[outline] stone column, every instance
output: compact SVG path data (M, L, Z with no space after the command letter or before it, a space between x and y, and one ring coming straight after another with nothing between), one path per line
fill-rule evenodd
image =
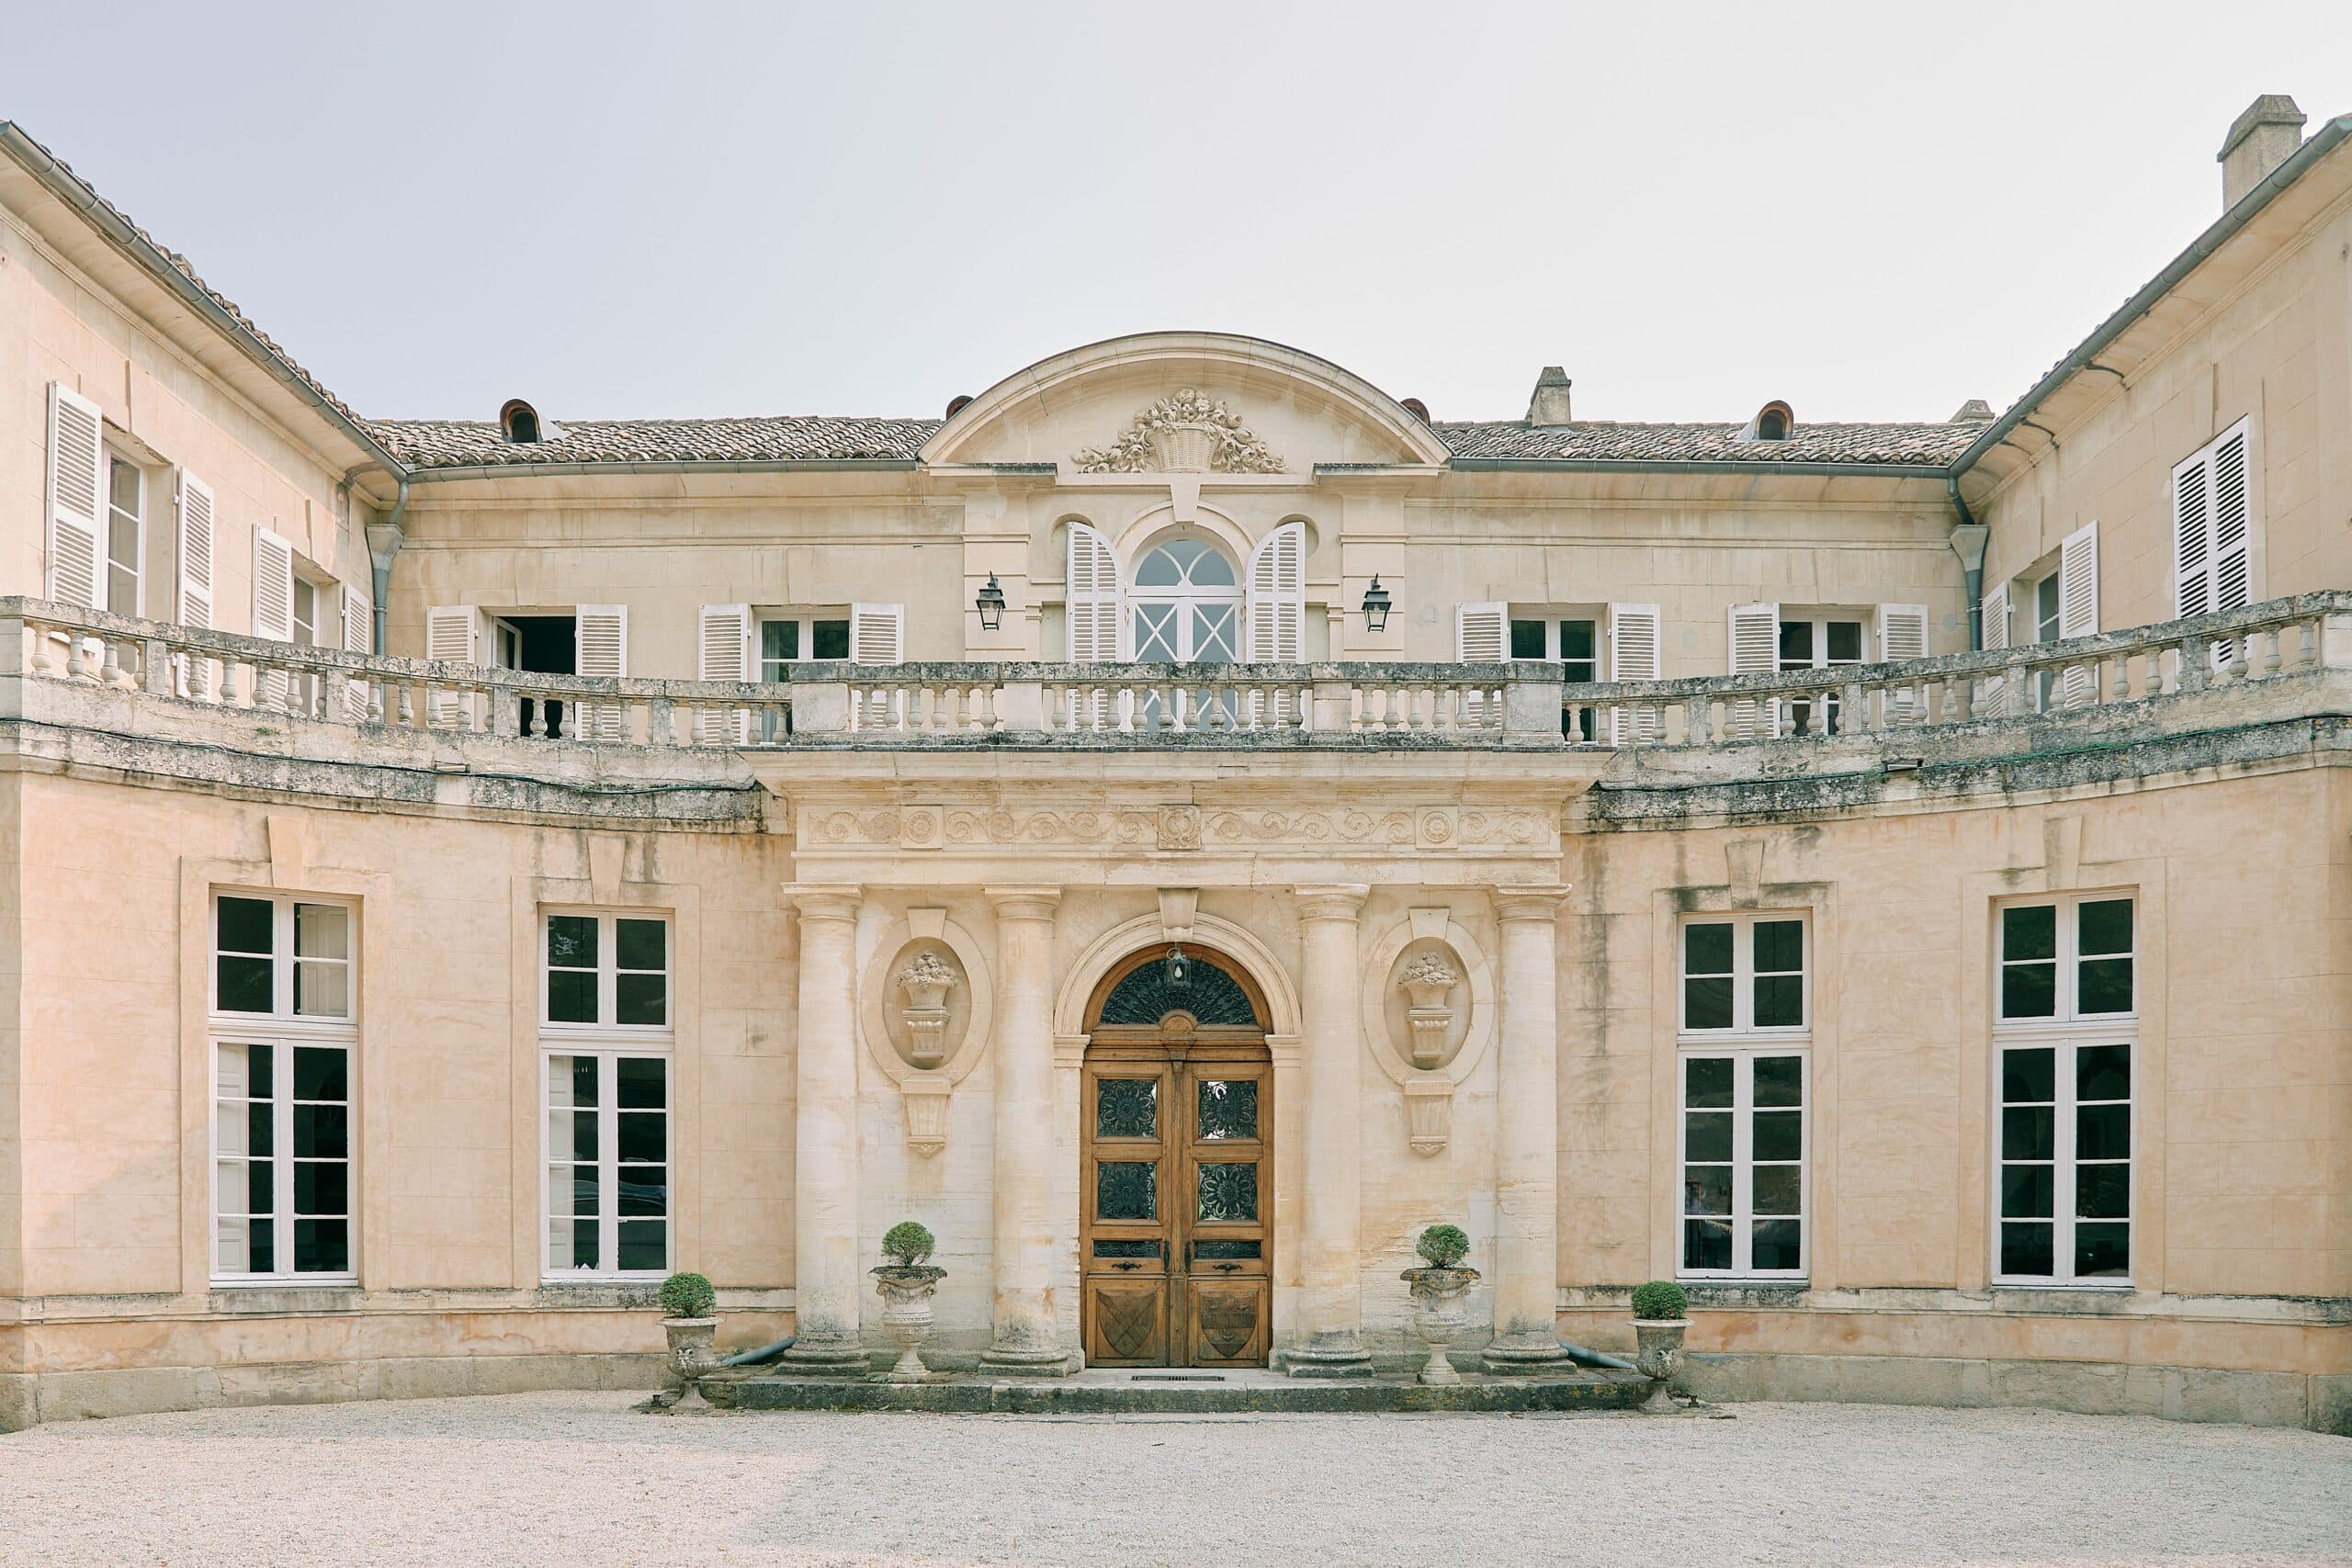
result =
M1053 1305L1054 1219L1052 1195L1055 1098L1051 949L1058 887L1020 886L984 889L995 907L998 950L998 990L994 1043L993 1274L991 1342L982 1357L983 1369L999 1373L1060 1375L1071 1370L1070 1349L1060 1342Z
M1498 1089L1498 1224L1495 1293L1495 1339L1484 1353L1489 1362L1502 1367L1536 1366L1566 1359L1556 1335L1558 1113L1555 910L1567 890L1562 886L1504 886L1494 892L1501 935L1499 1068Z
M796 1044L795 1255L796 1344L783 1357L786 1365L807 1373L862 1376L868 1369L860 1334L863 1276L859 1269L855 924L863 890L855 884L787 885L784 892L798 909L799 937Z
M1369 889L1362 884L1297 888L1304 944L1303 1057L1306 1083L1306 1174L1303 1195L1301 1340L1283 1355L1287 1371L1298 1376L1363 1375L1372 1369L1361 1338L1361 1064L1363 1046L1360 999L1359 916Z

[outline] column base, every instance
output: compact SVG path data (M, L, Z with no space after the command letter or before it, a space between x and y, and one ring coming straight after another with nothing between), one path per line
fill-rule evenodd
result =
M1557 1341L1556 1335L1538 1330L1515 1333L1498 1337L1480 1352L1482 1359L1494 1371L1505 1372L1539 1370L1570 1363L1572 1359L1567 1349Z
M1276 1369L1294 1378L1341 1379L1372 1376L1374 1370L1372 1359L1353 1330L1319 1334L1304 1345L1279 1350L1275 1358Z
M850 1335L811 1335L799 1337L779 1359L778 1365L799 1376L814 1377L865 1378L871 1371L871 1361L860 1339Z
M1069 1351L1050 1347L992 1346L980 1356L978 1371L982 1375L1023 1377L1063 1377L1070 1375L1078 1370L1076 1357Z

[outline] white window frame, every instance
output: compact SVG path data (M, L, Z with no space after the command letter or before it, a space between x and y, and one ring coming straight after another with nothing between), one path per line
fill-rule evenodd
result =
M759 681L773 682L782 678L767 673L770 662L765 654L765 627L772 623L794 623L798 626L797 642L800 652L779 662L788 664L817 662L813 654L814 627L817 623L839 621L848 629L853 620L851 609L845 605L835 609L752 609L751 660ZM852 654L846 653L839 662L847 662Z
M1675 929L1675 1006L1679 1042L1687 1045L1718 1045L1729 1040L1800 1041L1809 1040L1812 1011L1811 980L1815 953L1813 921L1804 910L1692 913L1679 921ZM1804 958L1800 972L1801 1021L1795 1025L1756 1026L1754 1022L1754 927L1758 924L1792 922L1801 925ZM1728 1027L1691 1026L1687 1012L1687 934L1691 926L1727 924L1733 926L1733 1023Z
M2139 949L2143 902L2134 888L2019 897L1993 906L1992 967L1991 1137L1988 1266L1992 1283L2004 1288L2128 1291L2135 1288L2133 1271L2140 1258L2137 1182L2141 1134L2138 1094L2143 1068L2138 1006L2144 979ZM2126 1275L2079 1276L2073 1269L2078 1189L2077 1057L2082 1049L2121 1045L2127 1052L2131 1092L2121 1102L2127 1106L2127 1156L2119 1162L2126 1168L2127 1213L2122 1220L2092 1221L2126 1226ZM2004 1057L2009 1049L2052 1049L2052 1272L2048 1275L2011 1275L2001 1269L2004 1176L2011 1162L2005 1152ZM2132 960L2133 1009L2125 1012L2085 1013L2079 1010L2081 905L2126 900L2132 906L2132 941L2129 954L2093 954L2098 958L2127 956ZM2053 1016L2010 1020L2003 1014L2007 911L2037 906L2055 908Z
M215 1287L349 1287L356 1284L360 1247L359 1078L357 1052L359 911L356 901L338 897L224 886L215 888L207 906L207 1085L208 1217L206 1246L208 1277ZM227 1272L219 1266L221 1217L220 1076L222 1047L266 1045L273 1050L273 1222L284 1231L272 1244L287 1265L267 1272ZM347 1269L297 1271L291 1265L294 1248L293 1058L295 1048L339 1048L345 1055L346 1255ZM273 913L272 1011L225 1011L219 1006L219 904L225 897L271 904ZM337 908L345 910L345 1015L299 1014L294 1011L294 911L298 904Z
M677 925L674 911L650 908L549 906L541 908L535 928L541 1047L538 1057L539 1184L538 1219L542 1280L548 1282L657 1279L666 1276L677 1255L678 1181L675 1155L678 1077L674 1048L677 1009ZM552 1057L590 1057L598 1061L598 1164L600 1190L608 1197L599 1215L599 1256L617 1259L619 1212L617 1063L624 1058L654 1059L663 1063L666 1196L664 1265L651 1269L557 1268L553 1259L550 1168L555 1163L548 1086ZM548 941L549 919L560 915L597 919L597 1023L568 1023L549 1021ZM658 1025L625 1025L615 1022L619 968L616 922L624 919L659 921L664 928L664 1021Z
M145 569L148 542L150 486L145 468L136 457L110 445L102 447L107 483L102 499L101 537L98 542L99 600L110 603L111 575L119 565L127 566L132 577L132 607L117 613L143 617L147 573ZM138 479L137 504L132 519L136 526L130 561L118 563L113 551L113 522L118 510L113 502L113 467L119 463L130 468Z
M1544 629L1544 649L1541 657L1545 662L1563 662L1561 627L1565 621L1589 622L1593 631L1593 653L1589 661L1594 667L1591 682L1607 680L1607 615L1605 606L1555 608L1514 604L1508 606L1504 626L1506 654L1509 659L1513 623L1540 620Z
M1726 1045L1717 1042L1687 1044L1678 1052L1676 1066L1676 1204L1674 1243L1677 1278L1691 1280L1802 1280L1809 1277L1810 1247L1814 1221L1810 1203L1813 1094L1810 1040L1799 1039ZM1798 1263L1792 1269L1760 1269L1753 1267L1753 1198L1754 1077L1758 1060L1792 1056L1799 1063L1799 1101L1795 1107L1765 1107L1768 1113L1793 1110L1799 1116L1798 1205L1795 1216L1766 1214L1764 1219L1794 1218L1798 1225ZM1732 1064L1733 1082L1731 1174L1732 1211L1728 1216L1689 1215L1679 1198L1689 1168L1689 1066L1694 1060L1726 1060ZM1709 1269L1690 1265L1686 1250L1688 1223L1691 1218L1727 1219L1731 1229L1732 1258L1727 1268ZM1704 1113L1723 1113L1723 1107L1698 1108Z
M1788 606L1782 604L1774 634L1773 666L1775 673L1786 674L1804 670L1821 671L1859 666L1871 662L1872 618L1870 615L1820 610L1790 614ZM1827 651L1827 631L1832 623L1856 625L1859 657L1853 660L1833 659ZM1806 663L1793 663L1782 653L1781 638L1791 626L1809 626L1813 649ZM1774 702L1775 735L1795 734L1800 721L1798 710L1807 706L1807 698L1788 698ZM1841 695L1832 692L1825 700L1824 722L1816 728L1820 733L1837 733L1843 717ZM1815 723L1808 713L1802 721L1810 727Z

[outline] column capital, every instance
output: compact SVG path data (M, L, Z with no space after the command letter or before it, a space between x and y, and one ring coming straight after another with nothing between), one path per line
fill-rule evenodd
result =
M1300 918L1305 921L1356 920L1369 895L1369 886L1361 884L1299 886L1294 889Z
M797 908L803 920L833 920L854 921L864 895L862 885L854 883L787 883L781 886L779 890L784 899Z
M1550 921L1570 890L1566 885L1522 885L1494 887L1492 894L1498 919L1505 923L1522 921Z
M1058 885L1013 885L984 886L981 891L993 906L1000 919L1014 919L1051 920L1064 891Z

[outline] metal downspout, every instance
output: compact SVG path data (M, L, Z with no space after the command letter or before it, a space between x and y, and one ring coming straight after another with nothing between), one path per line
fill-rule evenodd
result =
M384 522L366 526L372 568L373 590L372 652L378 656L388 654L388 610L393 561L404 538L401 524L410 498L410 480L404 474L393 473L398 488L395 506Z
M1957 464L1947 475L1948 496L1960 521L1952 530L1950 543L1963 567L1964 589L1967 601L1968 647L1970 652L1981 651L1982 624L1983 565L1989 528L1975 520L1961 491Z

